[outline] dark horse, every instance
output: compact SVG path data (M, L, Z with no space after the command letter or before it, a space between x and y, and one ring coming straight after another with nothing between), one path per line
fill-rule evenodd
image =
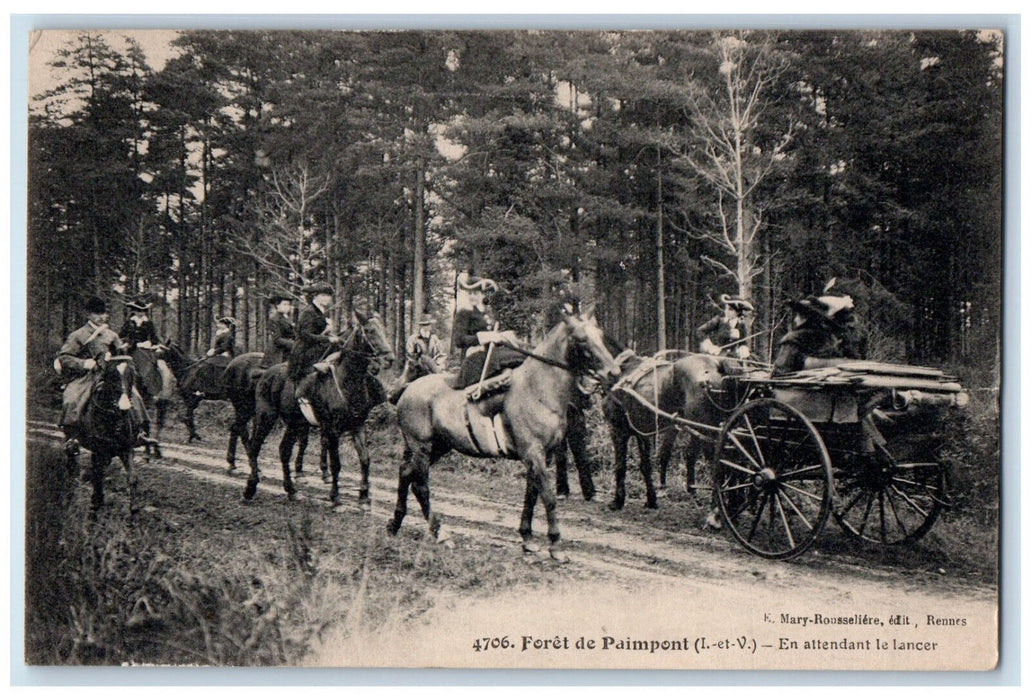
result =
M203 358L199 360L190 359L177 344L169 340L165 345L163 357L175 378L186 409L185 420L189 433L188 442L202 441L195 427L194 412L202 401L223 401L228 399L222 375L224 369L205 361L213 358Z
M503 457L522 460L527 466L525 497L519 530L526 551L532 551L532 515L538 496L544 501L552 556L558 556L555 548L560 537L556 509L556 495L546 474L549 455L562 443L566 429L567 408L576 378L591 374L603 382L618 375L619 370L604 344L602 332L591 318L568 316L555 326L520 366L512 370L510 386L506 393L486 399L496 410L486 407L502 435L495 432L498 450L477 438L474 423L491 422L492 418L484 417L476 406L468 405L465 391L452 388L453 376L436 374L420 378L407 388L398 403L398 420L405 442L404 457L399 469L398 496L394 516L387 526L390 534L396 534L406 514L409 487L414 492L433 537L443 541L439 517L430 508L429 469L441 457L452 450L476 457Z
M653 480L652 443L657 441L660 470L660 488L665 488L668 466L678 434L677 425L667 417L672 416L716 426L722 418L716 406L706 395L707 388L718 380L720 359L709 355L693 354L671 361L628 354L613 344L609 345L614 353L626 359L622 362L623 376L603 402L603 411L609 426L614 449L615 494L608 507L615 511L625 506L626 491L625 486L629 439L635 436L638 447L639 467L645 484L647 508L658 508L656 489ZM697 436L690 435L685 453L688 490L694 489L694 466L703 444ZM656 405L665 416L652 410Z
M322 433L322 444L328 452L332 482L330 500L336 505L340 504L338 480L340 470L339 439L349 433L361 466L360 505L369 505L369 477L370 461L363 430L364 422L378 400L370 390L370 383L378 381L371 375L391 365L394 356L381 322L377 316L366 317L355 311L351 321L349 334L325 361L325 371L320 371L309 396ZM297 491L292 481L289 465L294 443L308 434L309 426L296 402L293 383L288 377L287 364L283 363L268 369L258 381L255 393L256 403L253 433L247 447L251 471L244 494L244 499L254 498L259 480L258 459L262 445L278 418L282 418L286 430L278 448L282 465L284 489L292 501Z
M121 355L98 360L98 372L78 430L74 436L75 440L67 453L69 473L77 473L78 444L91 452L90 479L93 487L92 508L97 511L104 503L104 481L106 466L117 456L124 466L127 475L130 512L134 513L139 509L136 504L137 476L133 467L133 449L138 444L143 433L143 422L133 407L132 397L135 380L135 371L131 356Z
M154 441L148 448L156 459L161 457L159 443L168 407L173 402L176 380L167 364L160 359L165 350L164 346L149 348L137 346L131 353L136 372L136 384L147 407L154 409Z

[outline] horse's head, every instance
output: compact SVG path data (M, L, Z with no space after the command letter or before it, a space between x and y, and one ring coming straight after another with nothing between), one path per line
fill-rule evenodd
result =
M98 360L98 365L101 369L100 379L94 391L93 400L106 409L111 410L115 407L121 411L128 411L131 407L131 398L136 375L133 361L131 356L125 355L112 356L108 354Z
M352 315L351 323L354 329L352 337L352 346L349 350L369 357L369 371L375 374L382 370L390 367L395 360L395 356L382 322L377 314L367 316L355 310Z
M620 375L620 368L606 344L603 332L598 326L593 315L593 304L582 316L565 315L564 324L569 334L570 343L566 359L576 374L593 376L608 385Z

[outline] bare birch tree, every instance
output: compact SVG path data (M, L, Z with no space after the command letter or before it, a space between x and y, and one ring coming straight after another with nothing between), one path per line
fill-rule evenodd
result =
M786 66L766 38L744 32L713 35L713 48L718 67L719 80L711 90L696 82L689 91L685 105L694 147L680 151L678 159L715 191L717 206L714 227L686 232L715 244L720 257L704 256L704 260L720 274L731 277L743 298L752 297L753 280L762 270L756 239L764 222L762 205L755 196L758 187L784 157L783 150L792 138L791 127L787 128L778 142L764 149L757 139L757 131L770 102L769 88Z
M232 239L236 250L254 260L272 285L278 288L295 292L318 277L321 269L327 266L327 253L323 248L324 244L310 222L311 204L329 189L330 181L329 174L314 174L307 162L301 161L271 171L264 194L255 203L259 225L257 231L240 231Z

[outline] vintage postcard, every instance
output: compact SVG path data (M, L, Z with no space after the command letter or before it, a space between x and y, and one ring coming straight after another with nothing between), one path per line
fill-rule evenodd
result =
M29 37L24 663L28 666L128 666L990 671L999 663L1000 405L1005 31L982 26L950 29L644 30L43 30Z

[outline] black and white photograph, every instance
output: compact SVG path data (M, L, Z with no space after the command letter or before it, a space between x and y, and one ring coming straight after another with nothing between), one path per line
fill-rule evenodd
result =
M755 27L597 28L290 28L44 29L28 37L27 202L25 301L25 457L24 506L23 657L26 667L217 667L885 671L993 671L1000 660L1001 415L1007 26L759 28Z

